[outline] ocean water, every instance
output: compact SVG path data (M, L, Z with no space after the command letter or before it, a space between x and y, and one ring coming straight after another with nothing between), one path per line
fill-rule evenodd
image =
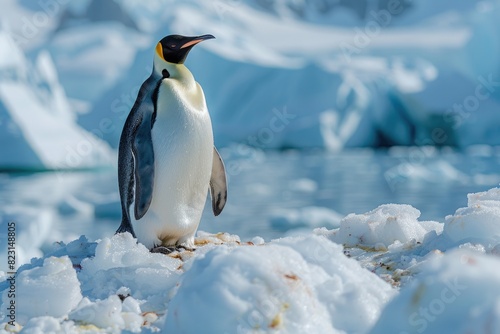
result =
M317 206L336 211L341 217L350 213L364 213L386 203L410 204L422 212L421 220L433 220L444 222L445 216L453 213L460 207L466 206L468 193L484 191L500 184L500 149L488 147L475 147L464 152L430 147L416 148L394 148L386 150L356 149L333 154L322 151L307 151L262 152L246 148L221 149L229 179L229 189L227 206L219 217L214 217L208 200L199 230L211 232L226 232L240 235L245 241L259 235L267 240L286 235L295 226L282 219L280 224L272 224L274 217L312 207L308 212L313 216ZM0 217L2 221L14 221L24 229L38 228L51 237L47 240L71 241L84 233L89 239L98 239L113 234L120 222L120 208L115 169L94 172L53 172L29 174L0 174ZM309 230L313 229L302 224L300 228Z

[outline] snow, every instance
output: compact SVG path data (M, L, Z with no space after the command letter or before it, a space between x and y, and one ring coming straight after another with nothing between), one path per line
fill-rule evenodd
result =
M44 328L62 326L71 321L76 327L85 324L112 331L128 330L138 333L146 319L169 331L201 332L225 332L237 328L243 332L251 332L254 328L280 329L286 332L300 332L310 330L333 333L345 331L366 331L375 321L383 306L395 293L389 285L345 256L341 247L320 236L285 238L264 244L241 243L237 237L223 234L215 235L200 233L196 240L198 247L194 255L188 251L169 256L151 253L127 233L103 239L95 244L81 238L68 245L63 245L42 261L35 258L30 264L20 268L17 277L18 286L23 292L17 302L18 322L22 325ZM204 314L200 321L192 321L192 314ZM353 307L359 310L356 315L347 310ZM55 322L55 318L66 318L70 320ZM85 258L74 256L79 253ZM36 303L25 304L29 300Z
M408 333L479 333L484 331L494 333L500 331L499 310L500 294L497 283L500 278L500 274L497 268L500 264L500 259L496 256L486 255L466 250L455 250L443 255L439 255L427 263L420 274L410 286L405 289L388 304L377 323L370 333L387 333L391 332Z
M16 319L20 324L25 324L29 319L42 316L50 316L56 318L63 317L77 305L82 298L79 282L75 271L70 260L66 255L61 257L49 257L44 259L42 266L37 267L20 272L15 276L16 296ZM2 298L2 302L5 306L10 304L7 291L4 291Z
M105 300L111 295L122 293L124 297L129 295L133 298L141 301L141 312L150 312L163 313L170 298L171 291L176 285L181 273L178 268L183 264L181 260L157 254L152 254L142 245L137 243L130 235L124 236L119 235L112 238L104 238L95 249L95 257L84 259L81 263L82 270L79 275L84 295L94 300Z
M19 268L15 276L16 292L16 323L9 325L5 307L1 309L0 328L18 328L28 333L57 332L137 332L234 333L272 332L371 333L407 332L438 333L450 330L455 333L476 333L479 328L491 328L493 333L500 326L498 310L500 295L497 288L500 247L498 225L500 202L500 188L493 188L486 192L468 194L468 206L447 217L444 222L419 221L420 211L408 205L386 204L364 214L350 214L343 218L338 226L316 228L313 232L267 241L259 237L244 242L237 236L224 233L212 234L199 231L195 240L197 249L176 251L168 255L152 253L127 233L90 241L83 236L67 244L58 242L42 256L34 258ZM0 286L3 305L8 305L9 275L2 272ZM315 217L320 208L308 208L311 214L301 217L311 230L318 225Z
M383 249L388 247L397 241L398 242L404 244L411 241L422 242L426 234L430 231L442 231L442 224L435 222L419 222L420 211L408 205L394 204L386 204L380 206L374 210L364 214L350 214L341 220L339 229L333 233L331 237L335 242L349 246L355 246L359 245Z
M28 322L22 329L24 333L33 334L56 333L68 333L75 330L73 324L67 322L62 324L55 318L47 316L40 316L42 317L31 318Z
M244 246L233 249L222 247L215 249L196 261L185 275L177 292L169 305L169 311L165 321L165 329L169 332L185 331L194 333L204 331L221 333L237 329L238 332L249 333L254 329L269 330L281 330L288 333L311 332L333 333L365 331L376 318L382 304L393 295L389 286L345 257L341 248L321 237L314 236L303 238L286 238L259 247L251 246ZM206 314L200 321L192 322L192 314ZM348 308L355 308L360 311L356 314L348 314Z
M89 299L85 298L76 309L69 314L69 319L77 322L91 324L99 328L103 328L109 331L115 329L115 330L124 329L135 332L139 332L144 321L142 316L140 314L140 309L138 303L132 297L128 297L122 302L116 294L106 299L97 301L93 304Z
M466 240L473 240L482 244L493 246L500 242L500 188L494 188L485 192L468 195L468 207L458 209L454 215L447 216L444 227L444 235L454 242L463 242Z

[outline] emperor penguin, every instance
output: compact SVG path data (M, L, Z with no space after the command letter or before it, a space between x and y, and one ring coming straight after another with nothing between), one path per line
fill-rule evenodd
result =
M122 211L122 222L116 233L129 232L141 243L154 252L167 253L179 247L190 249L194 248L194 236L198 228L209 188L211 193L213 213L218 216L224 208L227 198L227 187L224 163L214 145L212 126L205 99L204 92L184 63L189 52L196 44L215 37L211 35L189 37L178 35L170 35L158 41L155 51L152 73L142 85L135 102L127 118L120 138L118 160L118 177Z

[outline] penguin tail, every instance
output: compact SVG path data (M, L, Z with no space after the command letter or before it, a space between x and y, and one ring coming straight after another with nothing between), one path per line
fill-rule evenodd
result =
M128 232L135 238L136 238L136 236L133 230L133 228L129 222L122 221L121 225L119 227L115 233L116 234Z

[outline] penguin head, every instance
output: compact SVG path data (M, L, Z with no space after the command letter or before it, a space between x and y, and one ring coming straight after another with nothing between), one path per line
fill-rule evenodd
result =
M159 41L156 47L156 53L158 57L165 61L169 63L178 64L183 64L190 50L197 44L205 40L216 38L212 35L208 34L199 36L189 37L178 35L170 35L165 37Z

